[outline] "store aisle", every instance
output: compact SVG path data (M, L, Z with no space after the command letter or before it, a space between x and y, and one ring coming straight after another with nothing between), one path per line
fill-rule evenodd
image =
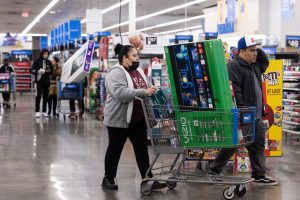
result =
M107 143L106 130L100 122L87 116L82 120L78 122L60 119L35 119L32 97L17 96L17 110L1 111L0 116L0 200L98 200L107 199L112 200L157 199L223 199L222 193L225 186L214 186L195 184L179 184L174 191L165 189L160 192L155 192L149 197L142 197L139 192L140 176L136 166L131 145L127 143L120 162L118 174L119 191L103 191L101 187L104 166L103 162ZM272 176L277 177L280 181L280 185L268 188L260 187L255 187L250 184L246 195L241 199L248 199L265 200L269 199L276 200L285 199L294 200L299 199L297 191L300 187L300 161L297 149L285 149L283 158L269 158L267 166Z

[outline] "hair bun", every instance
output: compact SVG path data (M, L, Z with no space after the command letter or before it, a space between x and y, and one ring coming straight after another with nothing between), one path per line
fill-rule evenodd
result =
M123 45L119 43L115 46L114 50L116 55L119 55L123 47Z

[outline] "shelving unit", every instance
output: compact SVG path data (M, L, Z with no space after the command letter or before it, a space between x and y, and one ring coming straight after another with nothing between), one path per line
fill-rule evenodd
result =
M297 65L293 64L292 65L290 61L286 61L284 69L283 78L283 108L284 106L283 115L283 131L286 135L288 138L288 134L292 134L296 136L300 136L300 70L299 72L300 67Z
M12 56L12 64L14 65L14 69L16 73L16 91L19 92L23 93L26 92L30 92L32 88L32 77L30 71L31 64L32 60L32 51L30 50L15 50L11 52Z

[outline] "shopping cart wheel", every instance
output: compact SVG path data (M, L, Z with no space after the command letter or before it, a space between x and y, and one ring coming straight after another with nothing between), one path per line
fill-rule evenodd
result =
M226 200L230 200L234 199L235 195L235 186L231 186L227 188L223 191L223 196Z
M246 185L237 185L235 189L235 194L239 197L241 197L245 195L247 190L246 187Z
M173 189L177 186L177 182L172 181L168 181L167 180L166 185L169 189Z
M152 184L146 183L145 183L141 186L141 192L143 195L148 196L152 193Z

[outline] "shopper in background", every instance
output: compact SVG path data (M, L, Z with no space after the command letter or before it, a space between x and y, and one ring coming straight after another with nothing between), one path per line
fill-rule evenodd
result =
M48 114L46 113L48 100L50 81L50 76L52 72L52 64L50 60L48 60L49 55L49 51L47 49L43 49L40 54L40 58L39 59L35 60L31 68L31 73L35 75L36 88L37 92L36 100L35 105L36 117L40 117L40 102L42 95L43 97L42 111L44 117L48 117Z
M49 117L51 115L51 111L53 111L53 116L57 116L56 110L57 104L57 78L60 78L62 73L62 69L60 65L59 64L60 61L58 57L53 57L53 58L52 62L53 68L51 76L49 91L48 111L48 113Z
M143 109L141 103L134 97L144 97L153 95L157 89L151 86L150 86L142 70L138 68L139 64L139 59L137 49L130 45L125 45L117 44L114 50L118 56L119 64L110 69L107 74L105 84L107 92L107 98L104 110L104 123L107 127L108 132L109 142L105 158L105 177L103 178L102 187L109 190L117 190L118 186L115 180L118 165L122 150L128 137L133 146L137 163L142 179L146 178L146 172L149 167L149 162L148 147L147 134ZM164 188L166 184L155 181L152 186L153 190ZM141 188L146 182L147 181L142 181ZM152 174L149 175L151 178Z
M15 72L13 66L9 64L9 59L5 58L3 61L3 65L0 66L0 73L10 73L8 74L13 75ZM10 108L10 92L2 92L2 95L4 102L3 104L4 108Z
M262 80L262 75L266 70L269 64L269 62L263 50L257 48L258 43L256 43L255 39L250 36L245 36L238 41L238 55L226 65L228 65L229 77L232 82L235 95L236 102L238 106L247 106L256 107L256 136L255 141L251 145L247 146L251 163L252 171L252 176L255 180L254 183L260 185L275 185L279 183L266 175L265 158L264 152L265 148L265 138L266 128L268 128L268 122L262 120L263 110ZM219 174L228 161L237 150L233 148L231 149L221 149L215 160L210 172Z

